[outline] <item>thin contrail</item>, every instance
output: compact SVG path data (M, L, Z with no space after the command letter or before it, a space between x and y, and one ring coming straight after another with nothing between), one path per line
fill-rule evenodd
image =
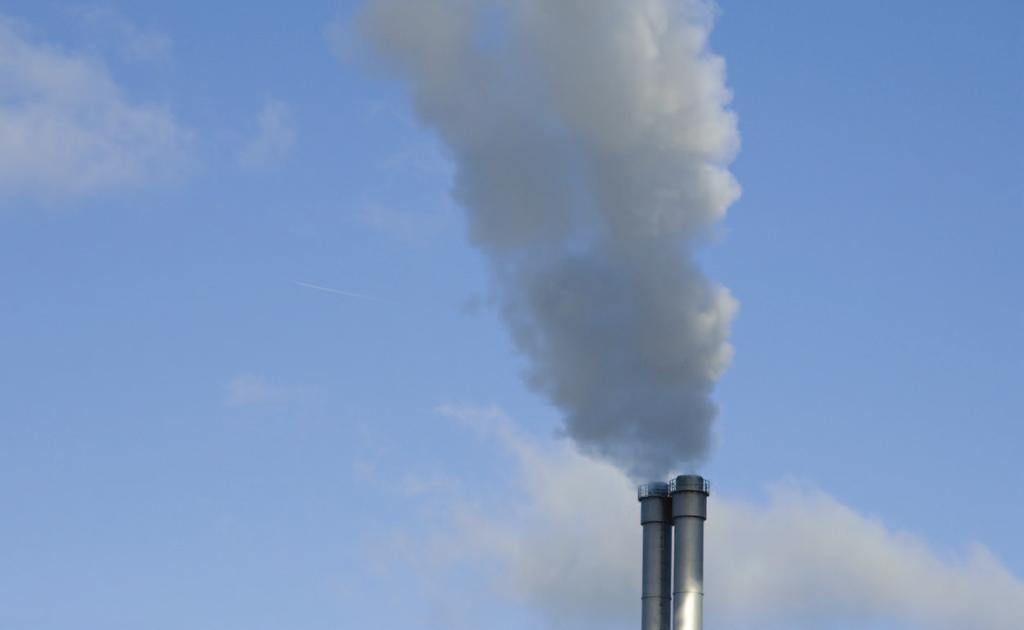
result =
M375 297L328 287L300 281L293 281L293 283L304 288L341 295L347 297L368 300L378 301L380 299Z

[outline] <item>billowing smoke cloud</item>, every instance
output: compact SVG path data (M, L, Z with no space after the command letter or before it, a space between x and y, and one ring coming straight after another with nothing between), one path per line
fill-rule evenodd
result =
M706 454L716 410L710 396L715 382L729 362L728 326L736 304L725 290L710 284L693 262L693 247L708 236L740 191L726 168L738 146L735 116L728 110L723 61L706 49L714 8L701 0L370 0L361 20L362 32L377 53L408 85L419 119L441 137L457 167L453 193L467 212L472 241L491 261L504 317L516 344L528 359L527 381L564 411L566 433L586 452L612 461L637 477L656 478L677 466L698 463Z

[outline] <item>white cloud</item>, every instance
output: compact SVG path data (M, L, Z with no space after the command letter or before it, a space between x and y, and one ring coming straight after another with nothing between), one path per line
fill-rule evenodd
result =
M758 505L714 495L707 532L706 584L708 628L924 628L938 630L1016 630L1024 621L1024 584L979 544L960 554L938 553L917 536L892 530L821 492L785 485L775 489L767 502ZM519 494L502 493L482 507L455 502L452 529L438 536L452 543L429 546L450 558L458 548L461 562L491 568L496 588L542 614L552 628L610 629L636 625L639 609L638 516L633 483L613 466L584 457L567 444L547 449L522 436L500 410L448 406L440 411L485 431L504 446L516 461Z
M180 126L172 115L160 107L132 103L102 63L31 39L13 21L0 16L0 197L25 197L48 200L79 197L165 179L183 169L191 134Z
M266 103L257 118L254 135L241 150L239 157L241 164L250 167L262 167L280 161L288 155L295 141L294 120L289 107L281 101L270 99Z
M461 485L458 479L449 475L448 474L407 474L400 477L397 483L397 488L400 493L408 497L417 497L443 495L449 495L459 490Z
M172 50L172 41L166 34L156 30L139 26L111 6L76 6L68 10L74 18L105 43L113 46L122 57L128 60L149 62L156 61L163 61L169 58Z
M309 393L308 388L273 384L261 376L250 374L244 374L231 379L224 388L224 401L226 405L233 407L245 407L275 405L302 400L308 397Z

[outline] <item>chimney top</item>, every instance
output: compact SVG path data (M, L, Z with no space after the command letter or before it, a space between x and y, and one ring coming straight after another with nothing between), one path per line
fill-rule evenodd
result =
M670 494L675 494L685 492L697 492L708 496L710 492L710 483L705 479L698 475L680 475L671 480L668 484L668 490Z
M662 482L652 482L646 484L640 485L638 489L638 500L642 500L646 498L655 497L669 497L669 484Z

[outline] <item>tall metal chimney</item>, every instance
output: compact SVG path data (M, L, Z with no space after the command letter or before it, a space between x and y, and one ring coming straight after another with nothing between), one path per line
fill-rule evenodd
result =
M639 486L638 497L641 507L641 523L643 531L642 568L642 611L641 630L670 630L671 610L671 548L672 518L668 484L661 482L655 482Z
M702 630L704 525L707 515L707 498L709 494L709 484L703 477L696 475L681 475L669 481L674 527L674 574L673 607L674 630Z

